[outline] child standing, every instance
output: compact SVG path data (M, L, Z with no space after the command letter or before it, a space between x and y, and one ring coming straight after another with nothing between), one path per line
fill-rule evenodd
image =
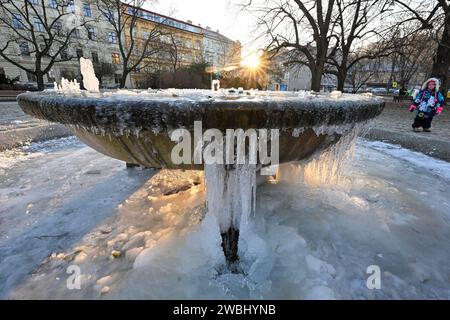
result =
M416 111L416 116L412 125L414 131L420 131L420 127L422 127L424 132L430 132L431 124L434 115L438 115L442 112L444 103L444 98L439 90L440 86L440 81L436 78L431 78L426 80L422 86L421 89L414 99L414 103L410 107L410 112Z

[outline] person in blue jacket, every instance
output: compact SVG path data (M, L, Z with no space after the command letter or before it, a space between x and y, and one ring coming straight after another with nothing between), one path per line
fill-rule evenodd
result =
M422 127L424 132L431 132L431 123L435 115L438 115L442 112L444 104L444 98L440 91L440 83L439 79L435 78L430 78L424 82L420 90L414 99L414 103L410 107L410 112L416 111L416 115L412 127L414 131L420 131L420 127Z

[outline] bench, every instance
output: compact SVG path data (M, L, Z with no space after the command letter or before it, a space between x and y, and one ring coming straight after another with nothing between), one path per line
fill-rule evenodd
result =
M394 95L393 97L393 101L396 102L403 102L403 100L410 100L411 102L412 98L412 97L408 95Z

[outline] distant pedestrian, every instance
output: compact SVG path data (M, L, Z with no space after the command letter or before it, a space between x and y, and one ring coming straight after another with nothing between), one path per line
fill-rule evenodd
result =
M399 90L399 96L407 96L408 92L408 91L405 86L401 86L403 87Z
M429 132L431 127L431 123L434 116L438 115L442 112L444 104L444 98L440 91L440 83L439 79L435 78L430 78L424 82L421 88L418 93L414 99L414 103L410 107L410 112L416 111L416 115L414 121L412 125L414 131L420 131L420 127L422 127L424 132Z

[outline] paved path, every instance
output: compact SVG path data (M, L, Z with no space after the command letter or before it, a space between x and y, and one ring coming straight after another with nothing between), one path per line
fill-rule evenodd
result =
M0 151L6 149L12 148L28 142L40 141L55 138L67 136L71 134L64 126L55 124L33 118L27 115L23 112L15 101L11 102L0 102Z
M432 125L432 132L413 132L411 125L415 114L408 111L409 107L409 103L394 103L389 100L386 102L386 106L383 112L375 121L374 127L370 130L366 137L375 140L380 140L401 145L402 146L417 151L448 161L450 161L450 105L446 106L442 114L434 117Z
M41 123L41 121L34 119L30 116L26 115L20 108L15 100L14 102L0 102L0 131L10 130L10 128L15 126L20 127L30 126L37 125Z
M377 118L375 128L411 134L415 136L425 136L441 140L450 140L450 105L446 106L441 115L434 117L432 124L432 132L427 133L421 132L417 133L413 132L411 126L415 113L409 113L409 103L399 103L387 102L385 109L381 115Z

